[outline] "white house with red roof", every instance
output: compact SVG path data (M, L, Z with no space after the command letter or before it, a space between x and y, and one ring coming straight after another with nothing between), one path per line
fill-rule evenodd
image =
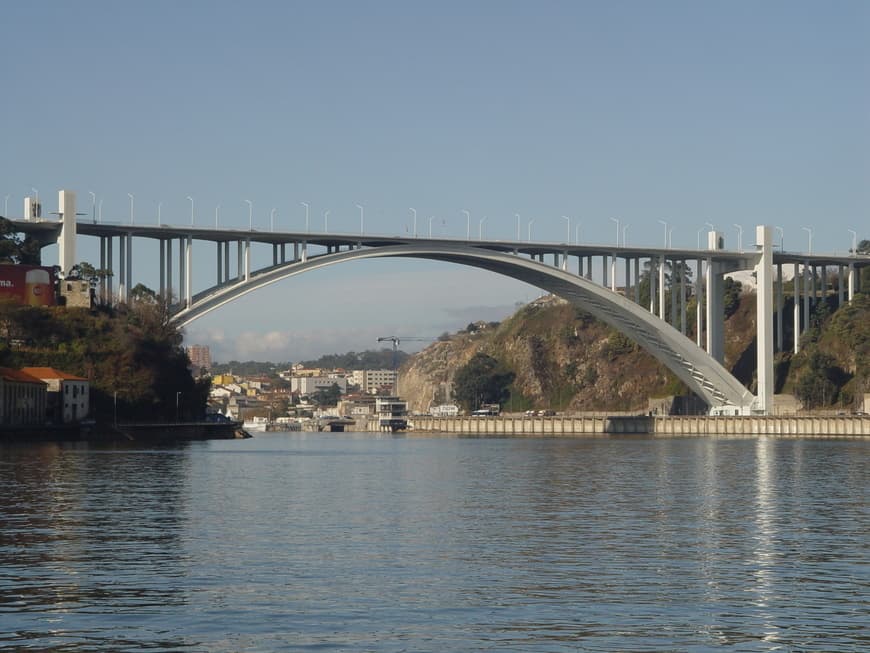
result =
M46 412L49 422L58 423L73 423L78 422L87 417L90 411L90 389L88 380L50 367L24 367L21 371L48 384Z

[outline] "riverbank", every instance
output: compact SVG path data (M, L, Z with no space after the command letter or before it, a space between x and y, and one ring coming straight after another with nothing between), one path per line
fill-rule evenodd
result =
M211 422L189 422L185 423L149 423L111 424L97 423L65 425L20 426L0 428L0 442L111 442L115 441L132 442L140 442L144 444L158 444L187 441L218 439L238 439L251 437L242 427L240 422L215 423Z
M710 436L749 437L761 436L787 438L818 437L845 438L870 438L870 416L743 416L733 417L711 416L548 416L436 417L418 416L412 419L412 431L472 434L547 436L587 436L646 435L652 437L687 437Z

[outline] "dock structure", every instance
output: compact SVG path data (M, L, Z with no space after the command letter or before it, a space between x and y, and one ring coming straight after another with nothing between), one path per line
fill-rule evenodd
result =
M749 437L766 436L786 438L823 437L850 438L870 437L870 416L854 415L820 416L725 416L702 415L691 416L556 416L445 417L415 416L412 420L412 431L417 432L504 436L550 436L554 437L636 435L655 437L687 437L710 436Z

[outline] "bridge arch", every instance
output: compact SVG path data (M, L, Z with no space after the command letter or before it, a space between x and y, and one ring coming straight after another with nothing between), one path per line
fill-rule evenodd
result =
M349 261L384 257L419 258L460 264L490 271L525 282L557 295L576 305L621 332L644 348L669 369L713 408L733 406L743 412L747 412L756 398L717 361L677 330L628 299L587 279L549 265L515 255L465 245L406 244L352 250L326 254L275 266L254 273L246 280L215 287L195 295L191 306L179 310L171 319L180 327L186 326L198 318L254 290L298 274Z

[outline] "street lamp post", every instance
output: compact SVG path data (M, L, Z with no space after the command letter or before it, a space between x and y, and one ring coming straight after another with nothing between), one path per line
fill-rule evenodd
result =
M853 256L857 255L857 231L850 229L846 229L852 236L852 248L851 252Z
M485 215L479 222L479 240L482 240L482 231L483 225L487 218Z
M276 208L272 208L270 212L270 229L273 233L274 231L274 227Z
M619 247L620 229L620 224L619 219L611 217L610 220L616 223L616 246Z
M360 233L364 235L364 208L361 204L356 204L355 206L360 209Z
M624 248L626 245L626 233L630 225L626 224L622 226L622 244Z
M416 209L409 207L409 210L412 212L413 216L413 235L416 239L417 235L417 213Z
M328 219L330 212L330 210L325 210L324 213L324 233L328 233Z
M780 252L784 251L784 229L781 227L775 227L775 228L779 234L780 238Z
M808 234L808 253L812 255L812 242L814 230L808 227L802 227Z
M531 237L532 225L535 221L535 219L534 218L529 221L528 226L528 230L527 237L528 241L531 241Z
M191 206L191 225L194 225L194 200L191 196L187 196L187 198L190 202Z
M130 198L130 223L133 224L134 222L134 195L130 193L128 193L128 197Z
M7 194L4 199L4 217L8 218L8 201L11 195Z
M465 214L467 219L467 232L466 239L470 241L470 211L466 210L462 210L461 212Z
M429 228L428 234L428 236L431 240L432 236L432 222L435 218L437 216L430 216L429 221L429 225L428 230Z
M742 237L743 229L741 225L735 223L735 224L732 225L738 230L738 251L743 251L742 241Z
M658 221L660 224L664 225L664 247L667 248L668 246L668 222L664 220L660 219Z
M157 209L157 226L160 226L162 221L161 219L162 203L163 202L158 202Z
M100 222L101 224L102 214L102 209L103 199L100 199L99 203L98 204L98 222Z
M219 214L221 206L222 205L218 204L215 209L215 227L218 228L219 224Z
M515 214L516 220L516 229L517 233L516 237L517 241L519 241L521 236L520 235L520 214L516 213L518 214Z
M93 191L89 191L89 193L92 199L92 222L96 224L96 195Z
M578 221L575 227L575 243L579 245L580 241L580 228L581 230L582 221Z
M252 223L252 208L253 202L248 199L243 200L248 204L249 208L249 230L253 230Z
M571 220L569 216L562 215L561 217L567 221L567 244L571 244Z
M305 207L305 224L306 232L310 231L309 230L309 210L310 208L309 203L305 202L300 202L301 205Z

